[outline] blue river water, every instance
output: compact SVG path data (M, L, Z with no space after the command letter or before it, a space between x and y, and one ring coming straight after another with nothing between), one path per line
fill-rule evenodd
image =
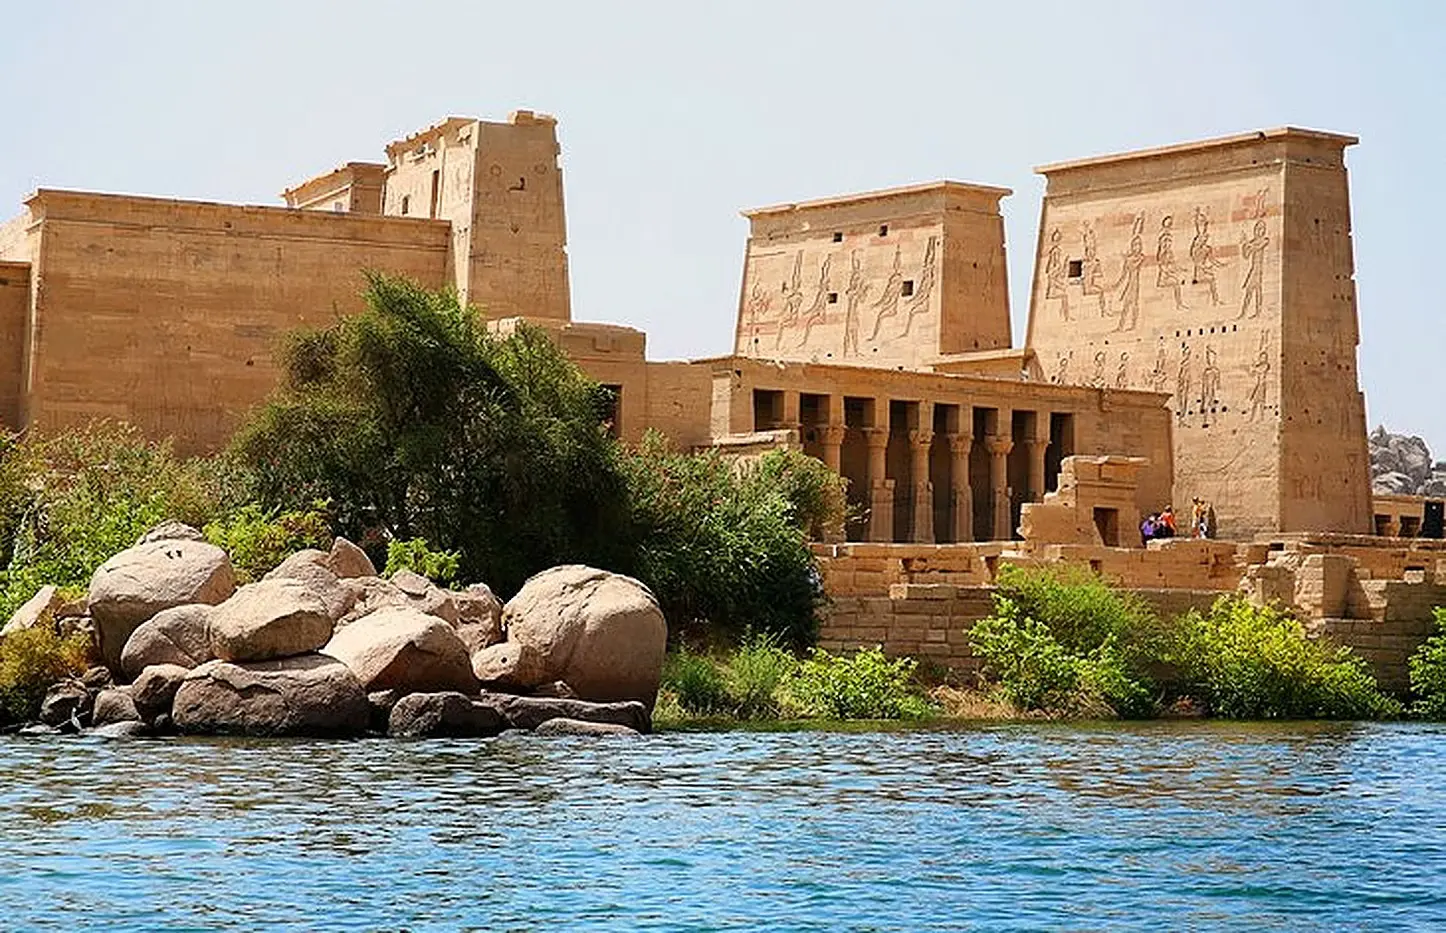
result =
M1446 929L1446 728L1417 725L1173 723L1108 725L1000 725L942 730L673 733L639 739L506 736L491 740L319 742L0 737L0 928L7 930L770 930L1237 929L1241 930Z

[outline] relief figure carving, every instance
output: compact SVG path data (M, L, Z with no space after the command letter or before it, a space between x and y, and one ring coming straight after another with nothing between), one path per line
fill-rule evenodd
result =
M826 255L821 265L815 297L803 320L803 333L798 345L802 347L806 344L811 334L812 328L826 319L829 294L829 277L831 268L832 256Z
M1177 419L1183 422L1189 408L1190 393L1193 383L1193 378L1190 347L1182 344L1180 359L1178 366L1174 399Z
M857 250L851 252L851 268L848 283L845 290L846 300L846 308L843 350L843 355L849 355L851 348L853 355L859 355L859 307L866 295L870 286L863 276Z
M1110 312L1108 301L1108 289L1104 282L1103 265L1098 256L1096 236L1090 224L1086 222L1083 226L1084 253L1081 265L1081 288L1083 296L1096 296L1101 316L1108 316Z
M1204 426L1208 426L1212 412L1218 405L1221 373L1218 363L1217 356L1212 346L1207 346L1205 352L1205 360L1200 379L1200 409Z
M1096 353L1094 357L1094 368L1089 383L1090 387L1101 388L1105 387L1105 368L1107 357L1105 351L1101 350Z
M1267 403L1268 381L1271 365L1264 337L1262 337L1262 344L1255 360L1249 367L1249 372L1252 378L1252 386L1248 395L1249 407L1247 420L1253 422L1268 413Z
M871 342L877 339L883 321L897 314L902 280L901 262L899 248L896 246L891 273L885 284L883 292L872 307L877 311L870 337Z
M1165 345L1161 344L1154 367L1147 376L1146 380L1149 386L1153 391L1162 393L1166 391L1168 380L1168 374Z
M1054 373L1050 378L1050 383L1063 385L1068 384L1068 367L1070 359L1066 353L1061 352L1057 359L1056 368Z
M793 326L797 323L799 310L803 300L803 293L801 285L801 277L803 253L800 249L796 254L791 279L783 285L782 291L784 303L776 335L775 348L779 347L785 329Z
M1060 318L1065 321L1070 320L1069 313L1067 283L1066 279L1067 267L1062 251L1062 233L1058 227L1050 233L1050 244L1045 263L1046 299L1058 298L1060 302Z
M1259 219L1254 222L1253 235L1248 240L1244 233L1241 234L1241 255L1249 264L1243 283L1241 307L1236 319L1246 316L1247 309L1253 308L1248 315L1252 318L1258 317L1261 311L1263 296L1263 271L1265 251L1269 243L1265 220Z
M918 282L913 295L906 304L905 322L902 335L908 336L913 319L918 315L927 311L936 275L936 256L937 236L929 236Z
M1194 212L1194 223L1196 232L1189 248L1189 253L1193 266L1192 284L1203 284L1207 285L1212 307L1222 304L1218 294L1215 271L1225 265L1214 257L1213 248L1209 241L1209 218L1201 208L1197 207Z
M1167 214L1162 218L1160 231L1158 235L1156 252L1157 274L1156 287L1172 289L1174 305L1177 310L1188 310L1182 299L1181 290L1183 279L1175 260L1173 249L1173 216Z
M1128 366L1129 354L1122 351L1116 372L1114 386L1119 389L1124 389L1129 386L1128 371Z
M1133 226L1133 233L1128 251L1124 254L1120 276L1113 287L1119 291L1120 311L1117 330L1134 329L1137 323L1139 308L1140 276L1141 270L1146 257L1143 248L1142 235L1144 227L1144 214L1140 213L1135 219Z

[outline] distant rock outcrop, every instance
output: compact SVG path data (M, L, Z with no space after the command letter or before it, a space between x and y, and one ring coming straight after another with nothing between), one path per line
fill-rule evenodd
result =
M1431 497L1446 497L1446 462L1435 462L1425 441L1421 437L1391 434L1381 425L1369 435L1368 440L1371 461L1373 492L1377 494L1420 495Z

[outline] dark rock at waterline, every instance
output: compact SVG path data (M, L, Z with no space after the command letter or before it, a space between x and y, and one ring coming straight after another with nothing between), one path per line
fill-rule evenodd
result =
M182 734L228 734L264 736L347 737L365 734L370 717L366 692L349 668L335 659L315 652L276 660L245 663L211 661L190 672L176 693L171 716Z
M641 733L651 732L651 717L646 707L640 701L593 702L571 699L518 696L484 691L476 701L497 710L511 728L531 731L548 720L563 718L595 723L606 723L624 726Z
M394 689L367 692L367 700L369 711L369 727L372 732L385 734L388 730L391 711L397 702L404 694Z
M160 736L167 736L177 734L177 730L171 716L167 713L162 713L154 718L151 723L151 729L154 734Z
M95 698L91 721L92 726L100 726L129 721L140 721L142 717L128 688L121 687L103 690Z
M491 737L499 734L507 728L507 723L498 709L457 692L411 693L397 701L390 714L387 733L395 737L451 737L462 738Z
M534 731L538 735L595 736L609 736L613 735L632 736L641 736L640 732L627 726L613 723L591 722L567 718L554 718L541 723Z
M64 726L73 720L88 721L93 707L94 696L81 681L71 679L50 686L42 702L39 715L41 723L55 727Z
M110 670L104 666L97 665L89 668L82 674L81 681L85 687L93 693L112 687L115 683L114 678Z
M137 710L143 719L149 721L162 714L168 714L171 710L175 694L189 672L187 668L172 663L146 666L131 686L131 697Z

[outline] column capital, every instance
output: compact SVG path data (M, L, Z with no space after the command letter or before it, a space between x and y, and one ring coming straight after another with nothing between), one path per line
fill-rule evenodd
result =
M871 449L887 447L890 435L890 430L886 427L880 427L876 426L863 429L868 445Z
M991 455L998 456L1007 456L1013 449L1014 443L1011 437L998 435L989 435L984 438L986 446Z
M971 434L967 433L958 433L956 432L947 434L948 443L951 451L956 456L967 456L971 449L973 444L973 438Z
M822 442L826 444L841 444L845 438L847 427L843 424L827 424L819 426L819 435Z
M909 430L908 435L910 445L915 448L927 448L932 442L934 434L930 431L916 430Z
M1024 441L1026 448L1032 452L1048 447L1049 442L1049 438L1031 437Z

